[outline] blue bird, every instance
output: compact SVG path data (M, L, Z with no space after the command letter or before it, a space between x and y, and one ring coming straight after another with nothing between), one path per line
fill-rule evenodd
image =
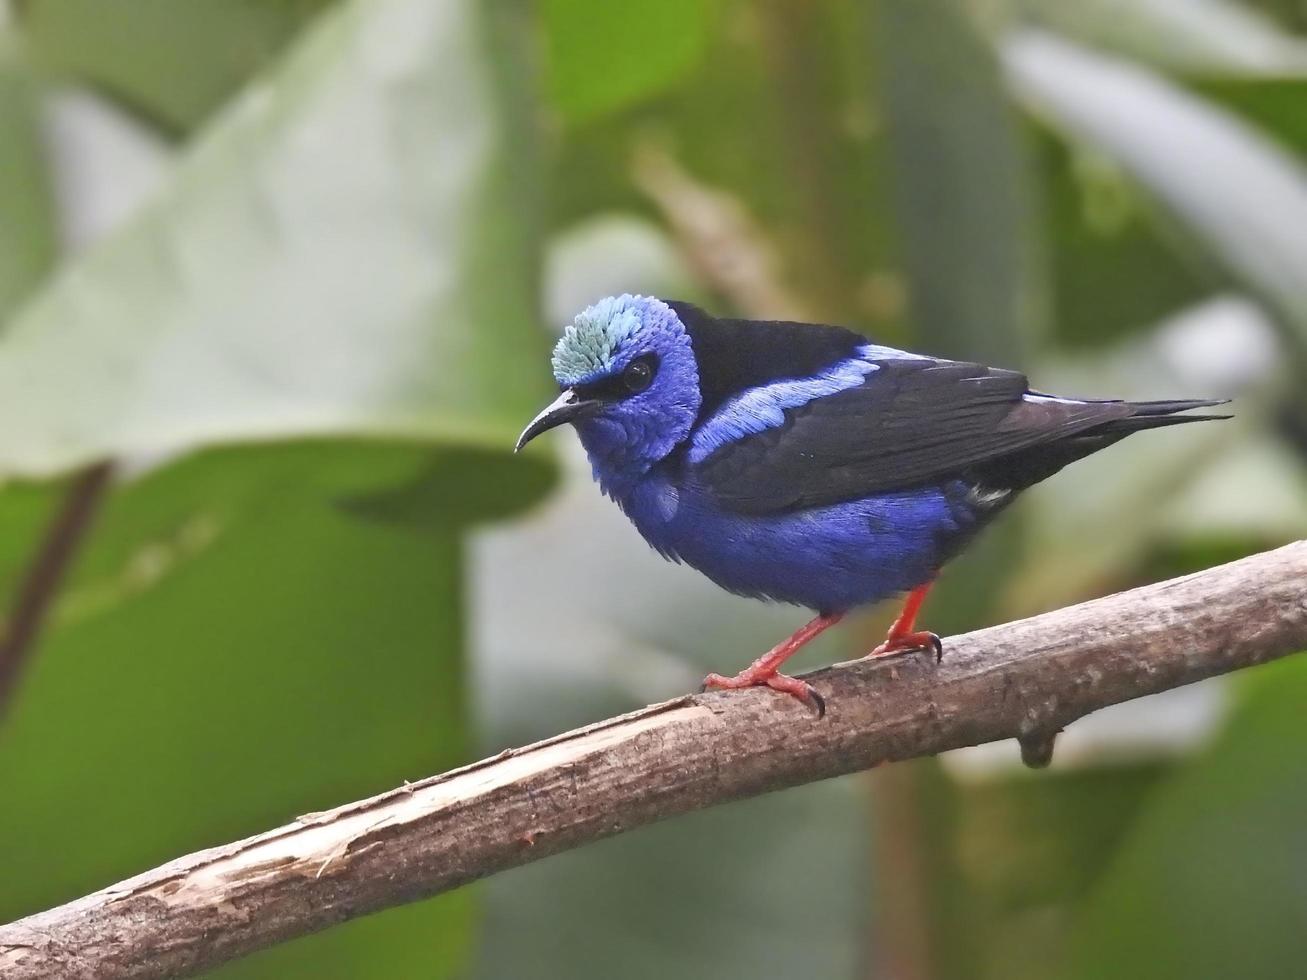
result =
M1173 414L1221 403L1213 400L1132 401L1067 399L1031 390L1025 376L1015 371L919 355L876 344L841 326L717 318L688 303L624 294L599 301L576 316L553 350L552 369L562 393L523 430L517 450L548 429L573 423L602 491L619 505L648 543L668 560L686 563L732 593L809 607L817 616L733 678L710 673L704 686L733 689L765 684L825 713L824 701L810 685L778 671L787 658L854 608L907 592L904 608L874 656L927 647L943 653L938 636L916 628L915 618L938 572L1023 489L1138 430L1226 416Z

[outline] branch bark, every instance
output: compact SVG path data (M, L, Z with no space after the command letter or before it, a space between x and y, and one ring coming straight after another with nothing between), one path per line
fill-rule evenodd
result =
M1200 573L950 639L942 666L925 656L837 665L808 676L827 700L828 716L819 722L794 701L764 689L690 696L659 704L323 813L309 815L256 837L195 853L58 908L0 927L0 974L11 980L187 976L264 947L393 905L418 900L482 877L679 813L895 761L992 740L1052 732L1100 707L1165 690L1307 648L1307 540Z

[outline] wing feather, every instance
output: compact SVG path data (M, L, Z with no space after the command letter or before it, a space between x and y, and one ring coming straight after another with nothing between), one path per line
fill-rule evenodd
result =
M785 423L722 446L691 468L724 507L743 513L771 513L825 505L937 481L998 458L1073 435L1134 414L1128 402L1076 401L1031 395L1026 377L1020 373L963 362L895 358L880 360L862 384L785 410Z

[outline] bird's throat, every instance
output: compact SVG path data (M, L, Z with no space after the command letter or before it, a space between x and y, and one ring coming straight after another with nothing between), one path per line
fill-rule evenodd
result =
M593 476L604 494L621 504L627 501L654 464L655 460L649 459L638 442L632 440L624 428L606 419L596 419L577 424L577 431L590 463Z

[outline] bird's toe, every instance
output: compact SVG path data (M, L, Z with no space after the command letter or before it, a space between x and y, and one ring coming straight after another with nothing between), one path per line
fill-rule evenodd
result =
M766 679L765 683L773 689L791 695L813 711L818 719L824 718L826 707L824 698L809 684L802 680L788 675L777 673Z
M825 715L826 707L825 699L809 684L802 680L782 673L763 674L755 671L746 670L732 677L711 673L705 677L700 689L701 694L711 689L734 690L757 686L767 686L777 691L790 695L804 704L820 719Z
M936 634L926 630L901 634L892 634L881 644L867 654L868 658L895 656L918 650L932 650L937 664L942 661L943 653L942 639Z

